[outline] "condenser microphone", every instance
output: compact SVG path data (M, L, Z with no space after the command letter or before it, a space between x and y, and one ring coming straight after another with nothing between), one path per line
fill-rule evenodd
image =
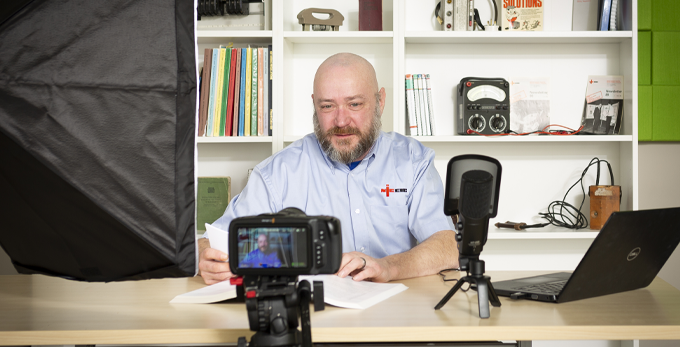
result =
M462 256L479 256L487 239L489 214L492 198L493 184L494 180L492 174L483 170L471 170L464 173L461 178L460 198L459 199L459 240L459 251Z

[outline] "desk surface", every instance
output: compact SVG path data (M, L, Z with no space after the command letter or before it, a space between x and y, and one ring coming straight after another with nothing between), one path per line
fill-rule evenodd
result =
M373 342L519 340L562 340L585 339L620 340L647 339L680 339L680 292L658 277L648 288L596 298L560 304L544 303L501 298L502 307L491 307L490 319L479 319L477 308L476 292L458 292L440 311L432 309L452 286L452 282L443 282L438 275L402 281L409 289L366 310L343 309L329 306L323 311L311 312L313 342ZM237 337L253 335L248 326L246 310L243 303L196 304L168 304L173 296L203 287L201 278L168 279L114 283L93 283L77 282L37 275L0 276L0 345L112 344L224 343L237 341ZM493 281L538 274L533 272L489 272Z

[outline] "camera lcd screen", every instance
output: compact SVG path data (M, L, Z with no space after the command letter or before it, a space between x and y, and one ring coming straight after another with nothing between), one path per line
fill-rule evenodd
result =
M237 229L238 237L238 268L244 269L249 268L306 268L308 265L308 251L307 247L309 230L305 227L300 226L288 227L241 227Z

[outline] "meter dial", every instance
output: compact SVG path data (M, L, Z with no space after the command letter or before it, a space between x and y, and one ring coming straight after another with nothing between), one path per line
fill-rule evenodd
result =
M499 114L495 114L490 117L489 122L489 128L496 133L500 133L506 130L507 124L506 118L503 115Z
M473 102L482 99L487 98L495 100L501 102L506 99L506 93L500 88L495 86L489 85L481 85L470 89L467 93L467 98Z
M468 121L468 128L477 132L482 132L486 126L486 122L485 118L478 114L475 114L470 117Z

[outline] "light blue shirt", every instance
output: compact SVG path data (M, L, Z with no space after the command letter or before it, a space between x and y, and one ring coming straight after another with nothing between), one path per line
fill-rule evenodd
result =
M259 248L247 254L245 258L239 262L239 267L258 268L278 268L282 265L275 251L271 251L271 252L267 254L263 253Z
M213 225L227 231L230 221L237 217L276 212L288 207L297 207L309 215L321 215L334 216L341 221L343 252L358 251L377 258L407 251L440 230L454 230L450 218L443 213L444 192L441 179L433 164L434 151L424 146L416 140L396 133L382 133L368 154L353 171L345 164L330 160L323 151L314 134L309 134L263 161L254 168L243 192L232 199L225 212Z

